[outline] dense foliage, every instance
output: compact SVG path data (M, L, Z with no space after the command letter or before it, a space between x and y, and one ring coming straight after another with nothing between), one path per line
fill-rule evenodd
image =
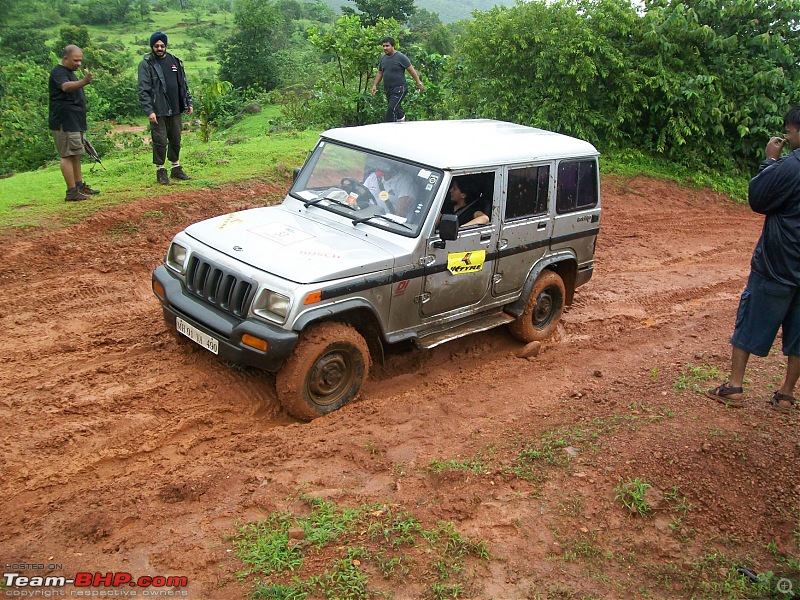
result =
M602 147L633 146L664 155L681 163L714 168L747 168L762 151L766 138L782 130L782 116L791 104L800 102L800 72L794 50L800 41L799 0L694 0L688 3L666 0L650 0L642 13L624 0L567 0L547 5L538 2L520 3L512 9L494 9L469 24L456 49L452 73L459 85L454 87L454 105L457 115L494 117L551 128L590 139Z
M278 86L279 57L286 44L286 34L284 16L273 3L267 0L239 0L235 14L236 30L232 35L221 43L219 49L221 78L240 88L253 87L264 90L270 90Z
M426 89L422 95L411 88L404 105L410 119L488 117L534 125L586 138L603 150L628 148L708 171L748 172L760 157L767 138L782 131L782 116L790 105L800 103L800 71L795 50L800 46L800 0L646 0L644 5L626 0L536 0L474 13L474 19L445 25L435 11L418 8L412 0L349 0L338 19L327 0L24 0L16 5L0 0L0 173L36 168L56 157L46 127L47 109L46 80L65 43L79 44L96 80L86 90L90 108L90 125L139 117L135 69L154 24L171 15L170 42L183 36L179 51L203 109L202 138L209 139L216 127L228 125L247 104L267 92L283 106L284 124L295 127L356 125L380 120L385 109L383 93L369 94L385 34L393 36L421 75ZM135 40L123 34L136 30Z

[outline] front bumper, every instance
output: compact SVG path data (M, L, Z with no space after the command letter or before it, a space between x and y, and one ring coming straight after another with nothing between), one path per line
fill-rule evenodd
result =
M153 283L158 282L165 292L164 298L156 294L161 302L165 320L175 329L177 316L205 333L217 339L219 343L218 358L237 364L251 366L274 372L278 370L296 345L299 334L293 331L287 331L269 323L250 319L240 320L204 303L197 298L186 293L179 278L162 264L153 271ZM263 351L253 348L242 343L242 337L245 333L268 342L268 349Z

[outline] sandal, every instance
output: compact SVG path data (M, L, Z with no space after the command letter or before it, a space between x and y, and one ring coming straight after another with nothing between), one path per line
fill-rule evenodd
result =
M776 391L771 398L770 403L771 408L783 414L789 414L796 403L796 399L789 395L784 394L779 391Z
M707 390L705 393L706 396L729 407L736 408L740 408L744 406L743 395L743 388L730 386L727 382L715 388Z

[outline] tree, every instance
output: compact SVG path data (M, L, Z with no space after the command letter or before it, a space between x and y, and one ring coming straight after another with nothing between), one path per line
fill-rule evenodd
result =
M230 82L210 79L203 79L198 86L194 86L194 104L195 112L200 122L200 137L203 142L208 142L210 137L212 124L217 114L220 101L224 96L230 92L233 86Z
M318 123L326 125L355 125L373 121L375 112L380 110L369 92L375 72L380 50L379 43L382 38L388 36L399 37L400 25L394 19L381 19L373 26L364 26L357 15L340 17L331 31L323 32L316 28L309 29L309 40L323 54L330 57L329 68L325 76L315 87L314 113L308 116Z
M279 63L278 54L283 48L286 38L284 15L268 0L241 0L237 5L235 15L236 31L219 46L220 62L220 78L229 81L236 87L241 88L253 87L266 91L273 89L278 85Z
M444 55L451 54L453 47L453 37L449 29L443 25L437 13L421 8L416 10L414 14L409 20L408 24L410 33L405 39L406 43L422 45L427 52L436 53Z
M54 65L54 60L48 47L46 34L42 30L26 27L6 27L0 40L0 62L9 62L15 59L33 63L45 67ZM56 56L59 61L61 53L60 49Z
M637 52L637 66L645 77L643 98L652 109L641 114L644 137L655 150L673 157L691 157L694 163L728 168L731 156L740 168L748 172L761 157L765 140L782 128L782 116L791 104L797 104L800 85L800 71L795 52L800 43L799 0L695 0L689 4L656 0L648 3L644 23L644 34Z
M453 87L454 110L466 117L492 117L551 129L596 141L621 142L628 134L623 126L628 118L635 76L631 63L607 37L595 31L595 20L565 1L548 4L537 2L520 3L511 8L494 8L467 24L465 32L459 39L452 64L452 78L459 83ZM604 0L599 4L614 3L618 11L618 26L623 30L635 26L637 17L635 10L622 1Z
M451 104L461 115L503 118L577 135L604 147L633 145L695 168L750 171L761 154L766 139L780 129L783 114L798 98L800 71L795 52L800 42L800 0L649 0L643 13L627 0L562 0L548 4L531 1L507 9L495 8L469 23L457 42L450 73L454 81Z
M101 25L124 22L127 20L128 16L134 12L134 4L133 0L86 0L86 2L80 4L76 4L73 8L74 13L73 22L77 24L84 24ZM135 12L139 12L138 5Z
M358 16L365 27L369 27L376 26L380 19L392 19L401 24L405 24L415 12L414 0L352 0L358 10L348 6L340 6L344 16L353 15Z
M304 17L310 20L322 23L332 23L336 18L336 12L322 0L316 0L313 2L303 2Z
M453 36L449 28L442 24L435 27L430 33L427 39L424 43L426 50L432 53L437 53L443 55L448 55L452 53L454 48L454 41Z
M48 117L47 83L49 72L45 67L26 61L14 60L0 66L0 114L0 174L36 169L56 156L54 147L47 127Z
M77 26L73 25L68 25L60 28L58 37L52 46L53 52L59 57L67 45L73 44L79 46L85 52L90 46L90 38L88 28L84 25Z

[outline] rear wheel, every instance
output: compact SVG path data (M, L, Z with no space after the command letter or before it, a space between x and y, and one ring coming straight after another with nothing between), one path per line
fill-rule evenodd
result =
M276 383L278 396L285 410L297 418L310 420L337 410L357 397L368 375L370 363L370 352L364 339L353 327L341 323L325 322L310 327L302 333L292 354L277 374Z
M563 313L565 298L565 287L562 279L555 271L545 270L538 277L529 295L527 303L523 313L516 320L509 324L510 333L517 339L526 342L541 341L546 339L554 333Z

